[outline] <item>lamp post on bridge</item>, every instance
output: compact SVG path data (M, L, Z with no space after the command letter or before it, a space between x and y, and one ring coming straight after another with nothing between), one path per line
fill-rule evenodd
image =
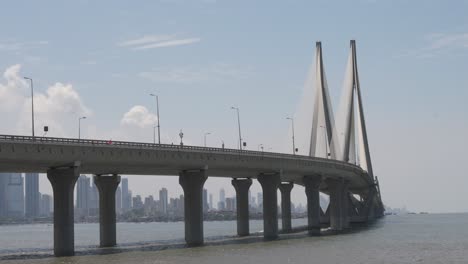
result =
M326 127L322 126L319 126L324 129L325 140L326 154L326 159L329 159L328 146L328 136L326 131Z
M23 78L30 81L31 95L31 100L32 118L32 135L34 141L35 139L34 116L34 96L33 83L33 79L28 77L25 77Z
M239 134L239 150L242 150L242 141L241 132L240 119L239 108L237 107L232 107L230 108L237 111L238 126Z
M293 155L295 155L296 151L295 143L295 139L294 124L294 118L288 117L286 117L286 119L291 120L292 126L292 141L293 151Z
M262 153L264 149L264 145L263 144L259 144L257 149L259 152L261 148Z
M204 147L208 146L207 145L207 135L210 135L211 133L212 132L207 132L205 133L204 134Z
M158 95L154 94L151 94L149 95L155 97L156 101L156 109L157 119L157 123L156 127L158 128L158 144L161 144L160 135L160 123L159 108L159 104ZM154 144L155 142L155 136L154 138ZM153 129L155 129L154 127Z
M86 116L81 116L83 117L79 117L78 122L78 126L79 124L78 129L78 140L82 139L81 138L81 121L82 119L86 119Z

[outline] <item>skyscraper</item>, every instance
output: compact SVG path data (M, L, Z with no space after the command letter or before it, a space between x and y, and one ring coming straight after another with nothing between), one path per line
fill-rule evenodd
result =
M210 192L209 197L209 209L213 209L213 196Z
M91 176L90 181L90 185L88 201L88 215L92 216L96 216L100 213L98 211L99 209L99 196L97 188L95 184L94 185L94 180Z
M166 188L162 188L159 192L159 198L160 212L164 214L167 214L168 200L168 192Z
M13 217L24 217L24 183L22 175L19 173L9 173L7 178L6 189L6 200L7 204L6 209L6 215Z
M122 211L124 212L128 211L131 207L131 195L129 191L128 178L123 178L121 179L122 189Z
M116 203L115 204L116 208L116 212L117 214L121 213L122 207L122 191L120 186L118 186L116 191L116 195L115 199Z
M203 211L205 214L208 210L209 205L208 204L208 196L207 189L203 189L202 201L203 205Z
M222 189L220 189L219 195L218 210L224 210L226 206L225 205L225 191L222 187Z
M77 216L79 217L84 216L88 216L89 203L90 189L90 179L84 175L81 175L78 180L77 183L77 196L76 200Z
M41 195L40 210L40 215L42 216L49 217L51 212L52 196L47 194L43 194Z
M25 196L25 216L28 217L35 217L39 216L40 210L40 204L39 181L39 174L37 173L26 173L25 176L25 189L26 187Z

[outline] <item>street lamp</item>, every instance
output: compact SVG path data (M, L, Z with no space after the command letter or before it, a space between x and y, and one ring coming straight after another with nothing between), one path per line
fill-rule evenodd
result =
M295 139L294 124L294 118L288 117L286 117L286 119L291 120L292 126L292 142L293 150L293 154L294 156L296 152L295 143Z
M263 144L259 144L257 149L259 152L261 148L262 152L263 152L264 146Z
M160 135L160 123L159 108L159 104L158 95L154 94L150 94L150 96L152 96L156 98L157 121L158 135L158 144L161 144Z
M86 116L81 116L83 117L79 117L78 122L79 125L78 130L78 140L82 139L81 138L81 121L82 119L86 119Z
M326 131L326 127L322 126L319 126L324 129L325 139L326 155L327 160L329 158L328 147L328 136Z
M33 82L32 78L26 77L23 78L30 81L31 95L32 117L32 134L33 140L35 139L34 118L34 95L33 86Z
M207 146L206 142L207 136L208 135L212 134L210 132L206 132L205 134L204 132L204 146L205 148Z
M239 136L239 149L242 150L242 141L241 132L240 119L239 108L237 107L232 107L230 108L237 111L238 124Z

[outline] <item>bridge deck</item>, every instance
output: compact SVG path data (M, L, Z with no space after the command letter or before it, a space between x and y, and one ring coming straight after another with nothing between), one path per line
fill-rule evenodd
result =
M342 177L350 181L350 190L359 191L374 183L372 178L358 166L340 161L307 156L255 151L192 146L187 146L116 141L61 138L0 135L0 172L32 172L45 173L48 168L68 164L75 161L81 161L81 172L88 174L158 175L179 175L180 170L207 169L209 177L254 178L261 173L280 173L282 181L293 181L298 184L302 184L302 176L319 174L331 178ZM326 189L325 185L320 189Z

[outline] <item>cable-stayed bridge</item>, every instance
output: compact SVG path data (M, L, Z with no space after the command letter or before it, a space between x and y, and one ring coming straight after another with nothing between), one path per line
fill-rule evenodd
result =
M304 185L307 198L308 224L307 228L310 235L320 235L322 226L326 226L337 232L350 227L354 223L368 222L382 216L384 211L377 178L373 174L357 65L355 41L351 41L342 105L343 118L339 122L335 121L324 68L321 42L316 43L315 70L316 77L314 107L311 123L310 150L308 156L278 153L192 146L80 139L0 135L0 172L31 172L46 173L52 185L54 194L54 252L56 256L74 255L74 219L73 190L80 173L94 174L94 180L99 191L100 223L100 246L105 247L116 246L115 192L120 180L120 175L168 175L177 176L184 191L185 239L188 245L202 245L204 241L202 193L204 183L208 177L223 177L232 178L232 183L236 191L237 209L237 230L239 236L249 236L249 216L248 191L253 180L258 180L262 186L263 196L264 239L274 239L278 237L277 189L282 193L282 228L284 232L291 231L291 216L290 193L294 184ZM320 127L326 131L326 157L319 157L318 141ZM320 206L320 191L330 196L329 207L324 211Z

